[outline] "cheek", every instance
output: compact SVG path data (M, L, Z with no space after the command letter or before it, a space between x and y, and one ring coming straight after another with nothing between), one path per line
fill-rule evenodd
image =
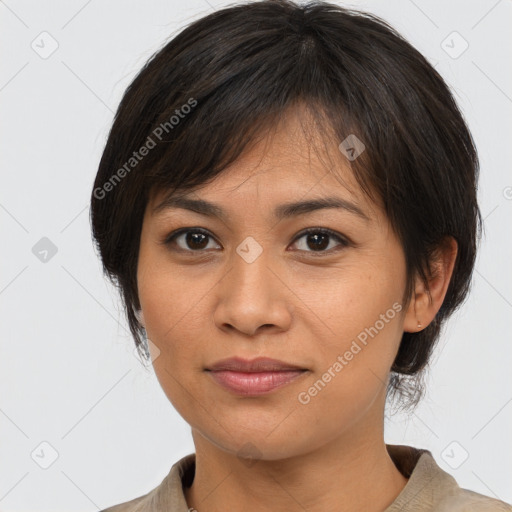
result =
M147 336L158 350L158 356L153 361L153 365L158 377L166 378L175 373L172 364L176 359L176 350L172 350L172 345L168 340L181 340L179 333L183 323L187 321L186 308L190 303L191 287L181 286L179 275L174 268L172 272L169 264L161 254L160 250L156 250L152 247L149 235L143 229L138 260L137 282L139 299L144 315ZM184 342L183 347L187 346Z
M204 358L208 356L207 347L208 341L213 339L210 332L211 324L207 317L209 313L205 310L208 299L208 292L216 284L212 274L193 265L181 267L177 265L170 265L166 258L154 253L150 254L142 253L139 259L139 296L145 319L148 338L156 345L159 351L157 358L153 360L154 370L163 390L174 407L189 423L193 424L191 413L198 405L195 398L202 396L197 390L197 377L202 371L205 362Z
M181 279L175 274L156 271L148 278L140 293L141 303L144 310L148 337L157 344L163 355L167 355L170 361L176 361L180 360L184 362L195 353L197 360L197 347L204 338L204 327L207 323L205 312L201 310L201 301L204 293L196 280L196 286L190 286L190 278Z
M137 279L139 297L146 323L148 336L160 344L166 345L168 339L176 339L176 333L183 330L185 326L192 326L202 298L201 286L205 281L195 275L196 271L193 265L181 267L172 263L165 251L160 248L153 247L154 244L147 235L141 237L141 244L139 256Z
M163 391L176 410L192 427L196 427L196 412L202 409L200 401L201 394L196 388L197 375L201 372L202 355L205 351L201 347L205 337L204 327L206 322L205 315L200 313L201 298L204 294L196 280L196 286L190 286L190 276L181 276L175 271L171 273L164 268L160 269L154 265L145 275L139 287L139 294L144 313L148 338L159 348L158 357L152 361L154 370Z
M381 266L374 263L365 264L361 262L343 268L330 273L329 278L308 275L297 287L300 292L300 297L306 307L302 312L300 322L308 318L309 328L329 347L342 348L347 342L358 337L364 338L368 329L375 333L375 328L387 339L394 339L400 332L400 326L396 319L400 317L401 301L405 284L405 271L398 265Z
M357 415L357 409L371 403L386 383L389 371L397 352L403 331L402 306L401 301L405 284L405 270L398 264L394 267L373 265L355 265L350 269L343 269L338 278L322 283L324 287L303 283L303 297L308 297L308 310L304 310L302 322L308 322L305 328L312 333L316 343L310 349L315 351L318 364L308 384L313 387L309 390L305 387L304 401L320 403L332 402L329 406L343 415L353 407L351 414Z

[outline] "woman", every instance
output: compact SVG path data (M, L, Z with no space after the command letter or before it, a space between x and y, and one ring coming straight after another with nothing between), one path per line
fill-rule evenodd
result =
M196 452L176 462L163 482L148 494L110 508L108 512L129 511L309 510L380 511L512 510L506 503L463 489L437 465L429 451L384 443L383 422L386 399L392 397L411 409L422 397L421 377L444 322L463 301L470 285L480 225L476 193L478 162L471 135L444 81L422 56L389 26L376 17L320 2L299 6L289 1L264 0L221 9L191 24L149 60L125 93L110 132L92 192L91 213L93 232L106 274L120 287L134 341L143 357L149 357L166 396L191 427Z

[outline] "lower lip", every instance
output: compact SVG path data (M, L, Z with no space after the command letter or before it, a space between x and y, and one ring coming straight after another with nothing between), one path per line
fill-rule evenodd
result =
M255 372L217 371L209 371L214 380L222 386L239 395L254 396L265 394L282 387L290 383L306 372L299 370L297 371L285 371Z

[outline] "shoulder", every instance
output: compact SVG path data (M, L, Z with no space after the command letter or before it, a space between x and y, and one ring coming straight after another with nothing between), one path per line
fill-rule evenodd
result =
M483 495L467 489L460 488L443 496L435 510L439 512L512 512L512 506L500 500Z
M100 512L159 512L163 510L170 512L179 511L185 511L188 509L183 490L183 485L187 485L193 477L195 469L195 454L189 454L178 461L172 466L168 474L159 485L148 493L131 500L101 510Z
M411 510L417 512L512 512L512 505L496 499L460 487L454 477L443 470L436 462L430 451L403 445L387 445L390 455L400 471L409 478L405 487L392 504L385 512L403 512Z
M113 506L106 509L101 510L100 512L145 512L151 510L148 506L147 494L135 499L119 504Z
M107 508L100 511L101 512L153 512L157 510L154 506L154 497L158 494L162 484L161 484L150 492L142 496L136 498Z

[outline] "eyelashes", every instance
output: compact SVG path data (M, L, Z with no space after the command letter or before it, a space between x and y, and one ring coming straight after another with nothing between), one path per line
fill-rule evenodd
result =
M331 255L349 246L353 245L349 239L341 234L326 228L309 228L300 232L292 241L293 246L304 238L303 248L297 251L306 253L310 256L315 257L326 255ZM189 253L191 255L204 253L215 247L212 247L210 242L215 240L212 234L201 228L188 227L174 231L166 236L162 242L163 245L167 246L170 250L181 253ZM181 241L182 243L181 248L177 243ZM331 247L333 241L338 243ZM312 250L308 244L311 244ZM314 250L315 246L318 250Z
M293 242L294 244L301 239L307 240L305 245L307 247L307 242L313 240L314 242L313 246L317 245L316 249L320 249L324 247L326 239L330 239L327 246L331 245L331 240L334 240L339 244L333 248L332 247L328 250L319 250L321 251L312 250L298 249L311 254L313 256L325 254L331 254L349 246L350 242L344 236L326 228L308 228L297 235ZM319 237L313 235L320 235ZM309 239L306 237L313 237Z
M186 239L186 243L192 241L196 243L200 243L209 238L213 239L213 236L208 232L200 228L183 228L166 236L163 243L170 246L173 250L177 239L183 235L191 234L200 235L202 237L191 237ZM189 249L177 248L183 252L204 252L203 248L194 250Z

